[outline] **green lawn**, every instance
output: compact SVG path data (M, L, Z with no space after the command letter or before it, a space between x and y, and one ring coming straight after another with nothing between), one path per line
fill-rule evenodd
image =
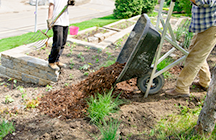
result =
M6 38L0 40L0 52L2 52L19 46L24 45L26 41L32 37L35 33L36 32L30 32L19 36L17 36ZM69 26L73 25L74 26L78 26L80 31L94 26L102 27L103 26L117 21L121 19L116 19L112 16L114 15L110 15L100 18L96 18L86 21L85 21L78 23L72 24ZM53 35L52 31L49 31L47 35L51 37ZM44 32L47 30L45 29L46 30L41 30Z

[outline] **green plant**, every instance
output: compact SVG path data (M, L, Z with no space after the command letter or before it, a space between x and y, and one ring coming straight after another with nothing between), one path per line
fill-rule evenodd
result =
M80 58L82 56L82 52L81 51L78 55L77 53L77 57Z
M182 42L182 46L186 49L189 47L191 39L192 39L193 35L194 34L187 29L189 29L190 21L191 20L187 20L183 22L181 26L179 26L175 32L176 38L177 41Z
M6 95L5 98L5 103L10 103L14 101L14 99L10 96L12 95Z
M204 138L203 136L196 135L194 132L194 127L197 123L198 116L202 108L203 107L198 107L194 109L189 109L188 107L184 106L179 106L180 110L180 114L174 115L170 115L164 119L163 119L159 122L158 123L151 132L151 136L157 139L166 139L170 136L172 136L172 139L179 139L184 140L186 139L191 140L206 139L208 138ZM216 139L215 130L210 137L208 139L210 140Z
M113 12L115 18L120 19L125 18L129 18L133 16L140 15L142 11L143 4L143 0L115 0L115 8Z
M114 100L113 98L112 91L114 90L111 90L107 93L101 94L97 93L95 97L93 96L91 96L87 102L89 108L87 109L88 115L91 119L91 121L95 123L100 122L102 122L105 118L106 116L110 115L110 113L116 112L117 108L118 110L118 105L122 104L118 97Z
M26 100L26 104L25 102L26 108L34 108L38 106L39 104L38 98L30 100Z
M84 62L85 60L85 59L82 55L81 57L81 61Z
M176 1L175 4L173 11L181 13L183 12L187 14L187 15L191 15L192 3L190 1L182 0L178 0L180 1ZM170 5L171 1L172 0L166 0L166 4L167 6Z
M106 61L105 63L100 66L101 67L107 67L115 63L117 59L116 57L115 59Z
M75 77L71 74L69 74L69 78L72 79Z
M95 62L95 63L99 63L99 58L97 58Z
M15 128L12 122L8 122L7 120L4 120L0 121L0 140L1 140L9 133L13 133L11 132L15 131Z
M23 86L18 86L17 89L18 90L22 93L26 92L25 91L25 88L24 90Z
M155 6L156 5L158 1L156 0L143 0L142 14L143 13L149 13L153 11Z
M80 66L79 70L87 70L91 67L90 66L89 64L85 64L82 66Z
M117 134L117 131L120 125L120 122L117 120L113 120L113 119L108 122L106 122L104 121L102 126L102 124L98 124L97 127L99 130L102 136L101 140L118 140L119 138L119 134Z
M65 82L64 87L66 87L70 84L68 83L66 83Z
M89 72L85 72L84 75L84 76L88 76L89 74Z
M53 87L50 85L46 85L46 91L48 91L52 90Z

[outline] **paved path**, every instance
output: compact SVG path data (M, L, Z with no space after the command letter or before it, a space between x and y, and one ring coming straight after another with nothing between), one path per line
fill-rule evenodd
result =
M1 0L0 15L0 39L19 35L30 32L34 32L35 26L35 7L25 3L27 1L23 0ZM108 15L113 13L113 9L115 8L113 0L90 0L88 3L76 6L70 7L72 6L69 7L70 19L70 24L75 23L83 21ZM46 22L48 10L48 6L38 6L37 27L37 29L46 29Z

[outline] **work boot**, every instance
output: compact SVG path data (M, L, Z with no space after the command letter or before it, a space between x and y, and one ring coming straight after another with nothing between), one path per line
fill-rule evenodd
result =
M66 64L60 62L56 62L56 65L60 67L61 68L66 68Z
M191 84L194 85L199 88L205 91L209 90L208 89L208 87L204 87L198 82L200 81L195 81Z
M48 66L53 70L57 70L57 71L61 69L54 63L49 63Z
M166 90L165 94L175 97L190 97L190 94L188 93L180 93L176 91L174 90L176 89L172 89L167 91Z

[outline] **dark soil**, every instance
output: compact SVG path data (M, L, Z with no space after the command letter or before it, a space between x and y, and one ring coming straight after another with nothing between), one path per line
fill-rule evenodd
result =
M124 65L115 64L106 68L102 67L109 61L115 61L121 49L114 45L107 48L102 51L91 49L81 46L72 44L68 44L65 49L61 57L61 61L67 64L67 69L62 69L58 82L52 84L45 87L36 85L19 82L15 83L12 81L2 77L0 79L0 92L2 93L0 96L0 113L1 117L13 122L16 129L14 133L8 135L3 139L8 140L25 140L29 139L40 140L52 140L56 139L69 140L93 140L95 137L100 135L99 131L93 124L89 123L89 120L86 116L86 108L87 110L86 98L92 95L96 92L100 92L111 88ZM116 93L121 93L120 99L124 99L126 103L120 106L118 113L112 114L112 117L120 121L121 123L118 132L122 140L135 140L155 139L148 135L157 122L171 114L178 114L180 110L179 106L185 106L192 108L198 106L206 94L206 91L193 86L191 86L191 92L193 96L189 100L186 98L175 98L165 95L164 91L174 87L178 75L182 68L182 65L177 65L169 70L170 76L165 80L165 84L159 93L143 98L143 94L138 89L136 85L136 78L121 82L116 85L114 91ZM50 44L48 47L32 52L29 55L47 60L48 55L52 46ZM41 98L39 106L35 108L24 108L26 104L26 100L38 99ZM208 59L208 61L210 68L215 67L216 57L215 59L216 49L214 49ZM14 102L7 104L4 101L6 95L10 95L14 100ZM167 52L172 46L168 43L164 42L163 52ZM80 69L85 65L89 65L88 69ZM175 53L178 58L181 54L177 50ZM21 97L24 93L28 94L24 97ZM24 92L21 92L21 87L23 87ZM125 39L120 46L123 46ZM80 54L82 52L81 56L85 59L81 59ZM89 76L84 75L87 72Z

